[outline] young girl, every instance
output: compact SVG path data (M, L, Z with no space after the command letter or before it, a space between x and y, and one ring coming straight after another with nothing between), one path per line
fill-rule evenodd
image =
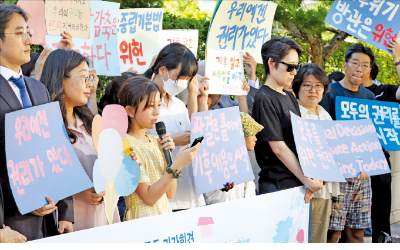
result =
M160 114L161 98L162 93L158 86L145 77L139 76L129 79L125 82L120 91L119 96L120 105L125 106L128 116L129 123L127 137L137 156L137 161L142 163L141 167L141 176L139 184L135 192L125 198L126 203L125 220L129 220L158 215L169 213L172 211L167 198L171 199L175 195L177 183L175 180L181 176L180 170L193 161L201 145L199 144L192 148L184 146L178 151L171 166L166 164L162 150L174 150L175 145L169 134L164 135L162 141L156 136L146 134L146 129L154 129L155 125L158 120Z

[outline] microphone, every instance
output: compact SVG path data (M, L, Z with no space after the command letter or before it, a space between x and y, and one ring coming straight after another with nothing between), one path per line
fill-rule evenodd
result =
M166 129L165 124L161 121L156 123L156 130L158 135L161 140L164 138L162 138L166 133ZM164 148L164 154L166 161L168 165L172 165L172 158L169 150L165 150Z

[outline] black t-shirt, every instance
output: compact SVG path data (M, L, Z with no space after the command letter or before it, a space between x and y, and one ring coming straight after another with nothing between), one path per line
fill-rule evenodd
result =
M330 84L330 89L326 96L323 98L319 104L320 105L330 114L333 120L336 120L335 106L336 96L340 96L353 98L364 99L375 100L375 95L368 90L362 86L359 86L359 90L357 91L352 91L345 88L339 83L341 82L338 82Z
M372 84L371 86L367 87L366 88L375 94L375 96L376 100L383 101L394 102L398 102L398 100L396 98L396 93L399 87L400 86L394 85L380 85Z
M290 111L300 116L301 115L297 101L294 96L290 92L283 90L287 95L284 95L275 91L266 85L263 85L255 94L252 117L265 128L257 134L257 142L255 148L256 157L258 164L262 170L260 173L260 182L265 181L276 182L279 188L286 189L303 185L300 181L278 158L274 153L269 145L269 141L284 141L286 144L297 157L297 153L293 134L290 116ZM279 184L280 180L285 180L284 183Z

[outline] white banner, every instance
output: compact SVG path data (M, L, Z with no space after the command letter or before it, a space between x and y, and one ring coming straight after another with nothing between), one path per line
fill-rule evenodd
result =
M34 241L34 243L161 243L278 243L282 242L299 243L308 243L309 205L304 203L305 187L299 187L282 191L239 200L192 209L159 216L149 217L81 231Z

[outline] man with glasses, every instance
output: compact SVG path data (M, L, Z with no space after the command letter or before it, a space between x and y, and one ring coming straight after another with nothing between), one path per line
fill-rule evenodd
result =
M356 178L348 178L346 183L340 183L340 188L341 194L332 198L332 211L330 221L328 237L328 242L333 243L337 243L342 231L345 230L347 238L347 242L354 243L363 243L364 229L371 226L371 185L370 178L363 172ZM345 72L345 78L339 82L330 84L330 91L319 104L331 115L332 119L336 119L335 110L335 100L336 96L341 96L353 98L366 99L375 100L375 95L361 85L369 75L371 70L371 66L375 63L375 56L371 49L359 43L349 47L345 54L345 61L342 68Z
M11 112L50 102L50 98L47 89L43 84L32 78L22 76L21 65L30 61L30 46L32 43L33 30L30 30L26 22L28 18L26 13L20 8L14 5L0 4L0 149L0 183L3 191L4 213L4 223L7 230L2 230L3 234L10 231L8 227L20 233L25 236L27 240L32 240L63 233L65 228L72 232L73 212L72 197L67 198L56 203L52 199L48 198L49 205L43 207L22 216L17 207L11 190L7 171L5 145L5 115ZM0 229L4 226L0 224Z

